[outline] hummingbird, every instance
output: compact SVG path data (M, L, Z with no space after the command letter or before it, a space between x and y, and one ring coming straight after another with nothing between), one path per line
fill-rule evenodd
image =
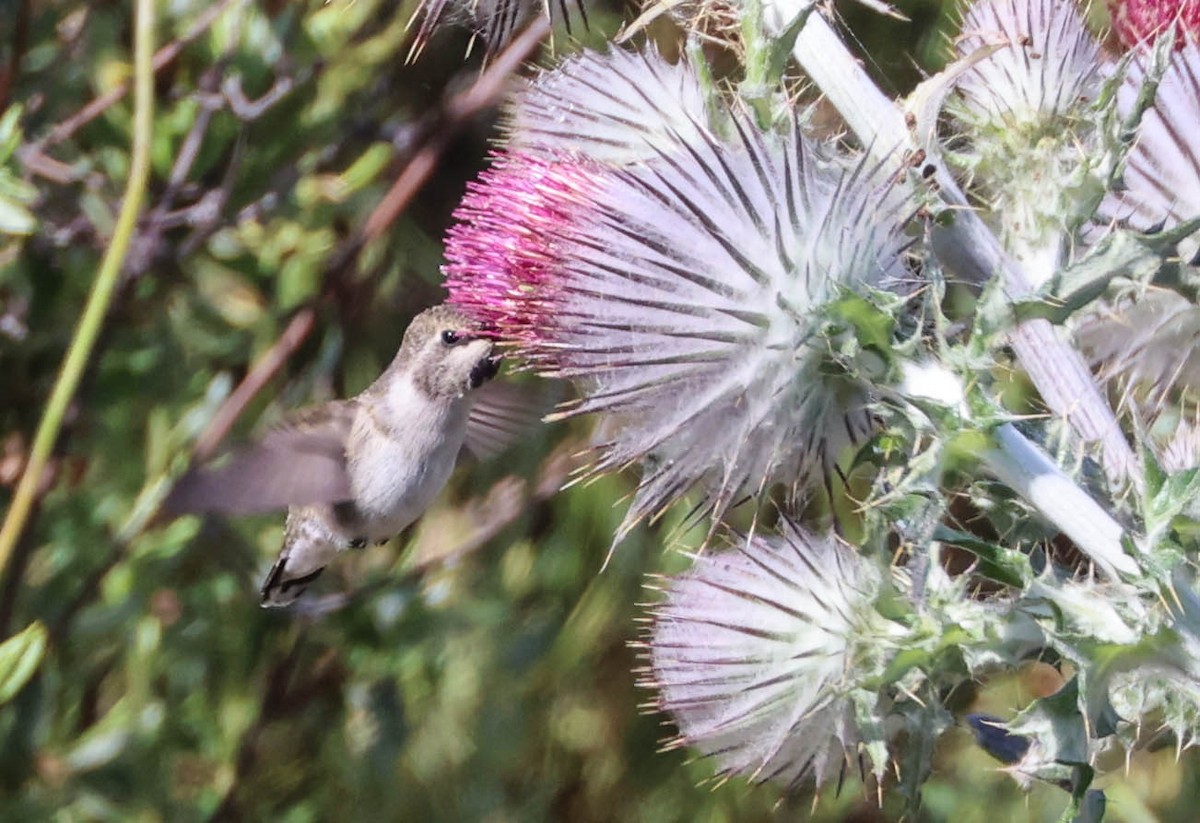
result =
M238 515L287 508L282 547L260 590L262 607L290 606L341 552L387 542L419 518L445 486L464 446L483 457L499 451L528 420L519 401L509 392L479 392L498 372L500 361L491 336L450 306L442 305L421 312L408 326L397 354L380 377L354 398L327 402L301 411L220 466L190 471L176 484L165 505L172 513L215 512Z

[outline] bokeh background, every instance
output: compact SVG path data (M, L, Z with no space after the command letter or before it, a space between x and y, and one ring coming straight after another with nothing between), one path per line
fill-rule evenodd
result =
M892 787L863 786L854 768L819 796L712 778L712 765L661 745L673 735L668 721L645 709L653 694L635 686L647 575L683 568L687 559L662 548L683 512L637 531L604 564L631 478L612 478L560 491L589 436L587 421L541 427L498 461L465 465L409 542L360 553L320 581L303 610L267 612L258 608L257 585L279 546L281 518L155 518L155 500L197 452L249 436L297 406L359 391L387 364L413 314L440 300L441 238L466 183L483 167L498 119L494 105L454 120L445 102L477 82L486 60L464 29L445 29L410 63L412 0L174 0L160 2L152 174L147 203L101 338L68 416L34 517L0 581L0 637L42 620L50 642L36 674L0 710L0 820L754 821L759 820L1056 820L1066 794L1041 785L1026 794L958 728L944 736L918 812ZM0 211L0 506L7 508L34 430L112 231L130 161L132 4L113 0L0 0ZM938 0L899 2L907 23L838 4L846 25L883 88L903 94L943 60L954 10ZM1196 758L1168 747L1136 756L1107 779L1109 820L1194 820L1200 804ZM978 687L963 706L1004 716L1060 682L1046 665ZM380 211L389 190L431 146L439 162L397 213ZM615 30L627 10L614 2L592 13L592 42ZM670 51L679 34L661 21L649 31ZM541 62L578 46L560 34ZM234 416L229 397L240 384L250 401Z

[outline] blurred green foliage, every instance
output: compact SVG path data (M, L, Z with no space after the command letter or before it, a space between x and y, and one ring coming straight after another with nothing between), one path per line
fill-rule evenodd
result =
M357 232L425 137L439 128L439 101L479 76L480 50L464 63L468 34L441 32L416 64L406 64L412 4L374 0L222 2L181 0L160 4L159 43L182 45L158 72L152 189L101 344L68 420L36 519L7 567L0 592L0 637L0 721L0 820L550 820L711 821L793 819L890 820L900 812L899 800L879 806L853 775L818 801L741 783L712 786L710 765L658 746L672 734L633 685L644 575L683 565L662 547L680 517L634 534L602 569L629 484L619 477L553 494L587 435L586 426L546 428L501 461L464 467L409 545L366 551L315 587L314 602L346 594L324 615L266 612L257 607L258 580L279 546L280 518L146 520L223 401L302 309L315 312L313 328L237 421L235 439L306 403L359 390L390 360L409 317L439 300L440 238L464 185L484 164L495 117L481 115L447 145L436 173L383 239L362 246ZM0 500L6 501L110 233L128 169L132 103L125 95L89 122L64 130L89 102L120 87L130 77L130 4L5 0L0 16L0 454ZM929 820L1055 819L1067 798L1041 786L1026 796L957 730L938 754L921 815ZM903 91L940 60L948 13L937 0L903 3L911 24L846 11L875 72ZM1198 794L1193 760L1178 767L1164 751L1138 759L1129 778L1109 790L1111 820L1190 819ZM1039 693L1028 676L1008 680L975 702L1002 716Z

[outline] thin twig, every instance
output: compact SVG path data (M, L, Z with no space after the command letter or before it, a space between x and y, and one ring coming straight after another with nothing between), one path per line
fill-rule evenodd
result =
M49 148L68 139L81 128L96 119L126 95L130 88L130 82L123 82L112 90L96 98L70 117L54 126L40 144L41 149ZM199 15L190 29L179 38L165 45L152 55L152 73L156 73L169 64L190 44L206 32L227 8L240 0L219 0Z
M8 68L0 68L0 111L6 110L26 49L32 0L20 0L20 5L11 19L15 22L10 48Z
M272 346L253 366L231 395L227 398L198 439L193 452L195 461L202 462L213 454L247 406L283 366L296 350L307 338L315 326L316 312L312 307L306 307L298 312Z
M439 130L419 149L364 224L362 235L364 242L369 242L380 236L399 216L436 167L437 162L453 135L467 120L499 99L505 91L510 77L550 33L551 27L547 16L539 15L530 24L497 58L469 88L455 95L445 104Z
M223 106L222 98L213 93L218 87L226 61L224 57L202 74L199 83L199 94L195 95L198 111L187 134L181 143L161 196L142 221L143 228L131 253L127 265L128 279L138 279L153 264L162 235L170 228L169 217L175 201L187 181L201 148L214 114Z
M32 444L28 461L0 533L0 572L5 568L14 547L24 530L48 459L58 437L66 410L76 391L108 311L136 225L149 177L153 124L153 73L151 64L154 30L154 0L137 0L135 15L135 111L129 177L113 236L102 262L77 330L52 391Z
M341 688L346 676L336 649L329 649L314 662L304 668L305 678L295 683L303 646L304 631L293 632L293 643L287 654L272 667L263 690L258 716L242 735L238 745L234 766L233 779L220 804L209 819L210 823L225 823L244 819L244 811L240 803L242 788L259 761L262 737L271 724L287 717L298 709L308 706L324 691Z

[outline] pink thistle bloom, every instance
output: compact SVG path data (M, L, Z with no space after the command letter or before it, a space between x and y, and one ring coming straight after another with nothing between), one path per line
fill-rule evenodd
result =
M1151 42L1174 27L1177 35L1176 48L1181 48L1186 41L1200 38L1200 0L1109 0L1108 5L1114 31L1123 46L1130 47Z
M906 277L904 228L914 206L880 170L829 156L794 130L784 135L760 132L747 118L733 117L737 140L728 144L707 133L637 166L600 172L581 161L507 160L473 189L459 216L473 222L454 228L447 249L451 301L476 318L492 324L546 375L571 378L584 397L565 414L603 414L603 439L591 473L605 473L641 463L643 474L616 543L638 522L658 515L693 488L702 494L697 512L719 518L733 502L781 483L796 497L828 474L842 449L869 434L868 389L848 363L837 363L830 335L848 334L836 302L858 288L892 288Z
M555 302L559 288L554 242L587 210L588 198L599 185L600 167L579 157L554 159L519 154L498 156L494 165L468 186L467 193L454 215L457 222L447 234L445 275L451 303L488 326L493 327L506 339L532 344L543 339L555 316ZM526 346L526 355L537 355L533 346Z

